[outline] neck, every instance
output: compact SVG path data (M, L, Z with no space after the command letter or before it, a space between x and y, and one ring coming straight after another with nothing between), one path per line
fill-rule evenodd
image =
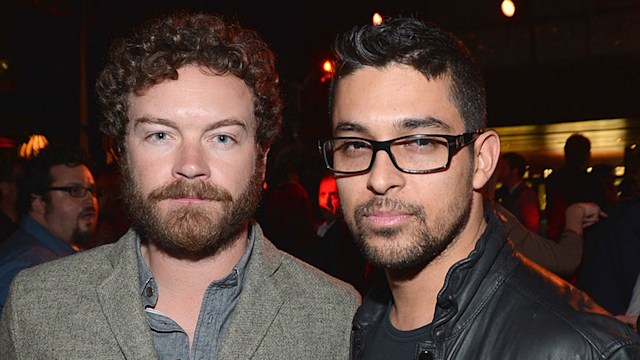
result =
M456 263L468 257L475 247L476 243L486 228L487 224L484 219L481 195L480 198L474 198L471 215L468 223L460 234L443 253L422 269L415 275L409 278L397 276L391 271L386 272L387 278L392 294L394 302L390 315L391 322L398 330L413 330L428 324L433 321L437 300L437 296L444 285L445 278L450 268Z
M176 258L161 250L152 241L142 244L141 249L143 257L159 286L186 293L203 292L211 282L221 279L230 273L243 254L247 246L248 230L245 230L235 239L231 246L212 256L197 260Z
M207 258L196 260L179 259L171 256L157 247L151 242L142 245L141 250L143 258L154 276L158 287L158 300L155 306L155 310L159 311L175 321L187 333L191 344L195 334L195 330L205 291L212 281L221 279L230 273L241 257L247 247L248 237L248 231L246 227L229 247L219 253Z
M64 236L58 231L56 231L56 227L49 222L48 223L46 216L41 213L32 211L28 213L31 218L41 226L50 234L56 238L72 246L73 242L71 236Z

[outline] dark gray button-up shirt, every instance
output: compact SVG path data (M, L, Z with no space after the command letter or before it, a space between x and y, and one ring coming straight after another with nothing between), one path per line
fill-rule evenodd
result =
M158 288L153 275L143 259L140 249L140 239L138 239L137 252L139 266L140 292L146 315L153 337L154 345L160 360L186 360L215 359L218 348L223 338L242 289L244 273L254 244L253 232L250 232L248 245L244 253L229 275L223 278L212 282L205 291L197 324L191 350L189 348L189 338L185 331L173 320L154 309L158 296Z

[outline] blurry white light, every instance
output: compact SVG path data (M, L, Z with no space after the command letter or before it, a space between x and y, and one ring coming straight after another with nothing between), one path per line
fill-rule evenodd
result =
M515 13L516 7L515 9L515 4L510 0L504 0L501 5L501 9L503 13L506 17L512 17Z
M373 25L377 26L383 23L383 18L380 14L376 12L373 16Z

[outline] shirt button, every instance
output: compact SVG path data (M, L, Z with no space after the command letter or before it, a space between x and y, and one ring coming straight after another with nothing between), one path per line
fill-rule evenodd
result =
M148 286L146 288L146 296L149 297L153 296L153 291L152 287Z
M418 360L433 360L434 358L433 353L427 350L425 350L421 352L418 357Z

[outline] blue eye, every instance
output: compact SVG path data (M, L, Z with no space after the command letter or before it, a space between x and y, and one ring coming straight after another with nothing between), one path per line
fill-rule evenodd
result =
M166 133L162 132L158 132L151 135L150 138L155 141L162 141L167 140L168 136Z
M216 140L220 143L227 143L231 141L231 138L227 135L216 135Z

